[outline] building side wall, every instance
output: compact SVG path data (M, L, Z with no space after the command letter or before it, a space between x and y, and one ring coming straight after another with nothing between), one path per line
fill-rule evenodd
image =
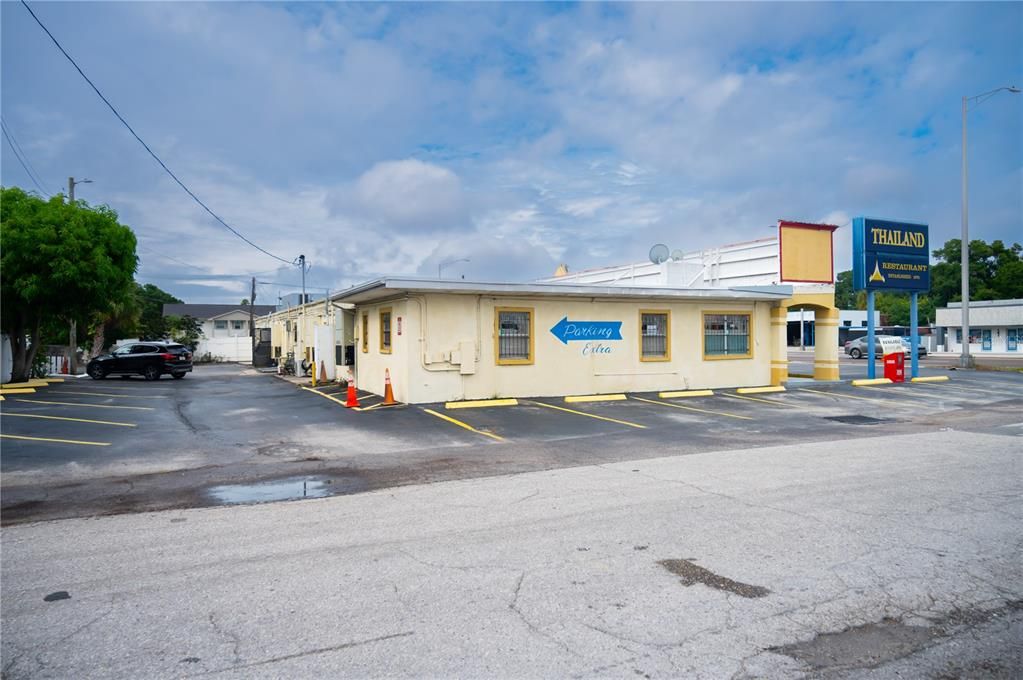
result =
M506 397L550 396L762 385L771 383L770 302L621 301L427 294L405 300L356 307L356 334L361 333L361 315L369 314L369 352L362 352L360 338L355 339L360 388L379 393L382 389L384 368L390 366L396 399L413 403ZM747 313L751 315L750 358L704 358L703 313ZM502 366L498 362L497 309L506 307L532 310L532 362ZM669 312L670 318L670 359L641 361L640 310ZM565 344L550 331L564 318L573 321L621 322L621 340L573 340ZM402 317L403 334L395 333L392 354L383 356L378 350L379 309L390 306L395 319ZM405 366L399 383L395 366Z

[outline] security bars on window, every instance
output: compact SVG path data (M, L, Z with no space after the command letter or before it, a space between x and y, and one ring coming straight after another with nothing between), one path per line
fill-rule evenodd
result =
M705 355L711 356L748 355L750 351L749 344L749 331L750 315L745 314L733 315L707 314L704 318L705 343L704 347Z
M644 313L641 320L642 358L661 358L667 356L667 314L649 313Z
M530 357L530 314L526 312L512 312L502 311L499 315L499 360L523 360L528 361Z

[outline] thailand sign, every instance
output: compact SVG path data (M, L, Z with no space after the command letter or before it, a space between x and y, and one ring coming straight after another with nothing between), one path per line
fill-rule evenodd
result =
M929 273L928 225L871 218L860 217L853 219L853 285L856 290L925 291L930 287Z
M569 321L566 316L551 328L550 332L566 346L570 341L596 341L621 340L621 321Z

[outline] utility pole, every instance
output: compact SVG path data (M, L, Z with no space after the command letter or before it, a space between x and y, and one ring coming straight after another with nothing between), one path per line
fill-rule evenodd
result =
M251 359L253 367L255 367L255 363L256 339L254 325L254 305L256 297L255 277L253 276L251 280L251 295L249 301L249 312L251 347Z
M304 321L305 319L305 306L307 301L306 294L305 278L306 270L306 260L303 253L299 258L301 268L302 282L302 294L300 312L299 316L300 322L300 346L302 358L304 360L306 350ZM296 366L300 366L301 358L296 362ZM295 375L299 375L298 370Z
M73 375L77 374L77 329L75 320L69 321L69 373ZM76 184L85 183L91 183L90 179L84 179L76 182L73 176L69 176L68 181L68 201L69 205L73 205L75 201L75 188Z

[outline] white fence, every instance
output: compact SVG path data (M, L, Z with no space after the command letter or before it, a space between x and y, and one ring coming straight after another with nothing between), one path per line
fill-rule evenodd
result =
M247 336L235 337L204 339L200 340L194 354L193 361L199 362L203 361L252 362L252 356L251 338Z

